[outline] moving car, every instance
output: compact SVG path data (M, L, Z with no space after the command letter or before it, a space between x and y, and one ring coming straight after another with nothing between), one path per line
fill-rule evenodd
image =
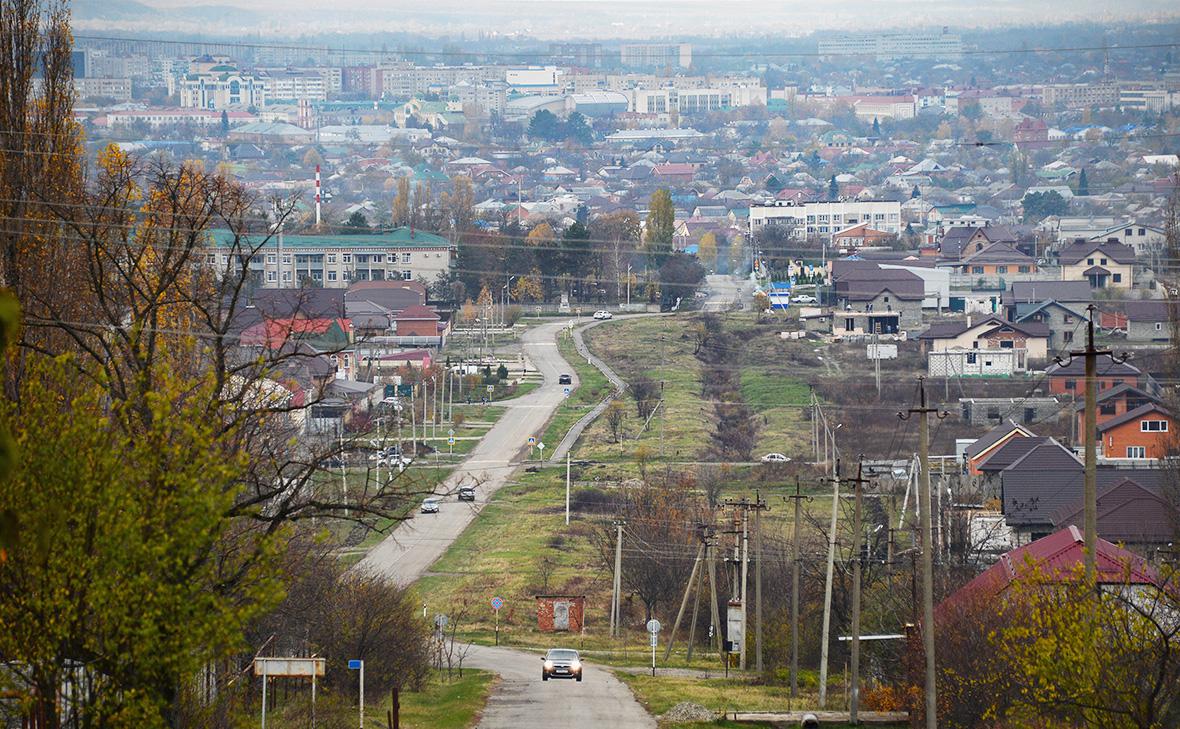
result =
M463 501L468 501L475 502L475 486L466 485L464 486L460 486L458 490L458 500Z
M577 651L572 649L549 649L543 659L542 681L546 681L552 678L572 678L581 683L583 673L579 655Z
M438 514L440 510L440 498L432 496L433 497L427 497L422 503L420 510L423 514L429 513Z
M792 297L790 302L800 304L813 304L817 303L816 296L803 294Z
M565 385L572 384L572 376L567 373L563 373L559 375L558 384Z
M760 461L763 463L785 463L790 461L791 459L783 454L772 452L773 453L768 453L761 457Z
M595 312L593 316L594 320L609 320L613 318L613 315L609 311L601 310Z

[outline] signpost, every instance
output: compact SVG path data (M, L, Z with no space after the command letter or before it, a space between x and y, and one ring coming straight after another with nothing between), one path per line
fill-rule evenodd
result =
M568 397L569 396L571 392L571 388L566 386L563 390L564 396Z
M360 729L364 729L364 661L357 659L350 659L348 662L348 670L359 670L359 723Z
M453 447L455 443L455 431L452 429L448 429L448 437L449 455L453 457Z
M262 729L266 728L267 694L267 683L271 677L293 677L298 678L309 677L311 681L311 703L312 709L311 714L312 724L314 728L315 716L316 686L316 678L325 674L325 658L264 658L260 657L254 659L253 664L254 674L262 677L262 698L261 721Z
M530 448L530 460L532 457L532 451L535 447L536 443L536 438L533 436L528 436L527 442Z
M658 635L662 627L660 623L657 619L653 618L647 622L646 626L650 636L650 642L652 654L652 676L655 677L656 663L656 648L658 644Z
M495 645L498 645L499 623L499 612L505 602L498 596L491 599L490 603L495 615Z
M537 448L539 452L538 459L539 461L543 461L543 452L545 448L545 444L542 442L537 442Z

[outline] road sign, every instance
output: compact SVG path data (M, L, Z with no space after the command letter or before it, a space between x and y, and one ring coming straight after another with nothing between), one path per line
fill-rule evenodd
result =
M491 606L494 610L499 610L503 607L504 601L499 597L493 597L490 602Z
M397 395L407 397L411 397L413 392L413 386L410 384L400 384L396 386L397 388Z
M568 397L571 393L571 389L569 387L565 387L567 388L564 388L564 395Z
M661 624L658 620L653 618L647 622L646 626L649 633L656 634L660 632L661 628Z
M537 448L542 451L544 450L545 446L546 445L542 442L537 443Z
M444 614L436 614L434 621L436 628L442 629L446 627L449 621L448 617Z
M348 669L353 670L360 670L362 663L362 661L358 659L349 659L348 662Z
M494 385L489 384L489 385L485 386L487 387L487 392L489 393L493 393L494 391Z
M536 438L533 436L529 436L528 439L528 444L531 446L536 444Z
M448 444L450 445L454 445L455 443L455 439L453 436L449 436L451 437L448 437Z
M254 674L262 676L301 677L325 676L325 658L266 658L260 657L253 660Z
M653 632L649 634L650 641L650 645L653 649L658 646L658 633Z
M453 436L455 435L455 431L452 429L448 429L448 436Z

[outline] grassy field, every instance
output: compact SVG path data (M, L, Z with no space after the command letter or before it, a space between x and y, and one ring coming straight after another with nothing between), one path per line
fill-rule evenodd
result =
M466 729L475 726L485 705L495 680L495 675L490 672L473 669L464 669L462 677L449 682L441 678L434 680L423 692L402 694L401 700L400 726L407 729ZM387 698L372 721L366 717L366 727L377 729L386 729L385 713L391 706Z
M611 390L610 383L600 371L579 355L570 335L563 333L558 338L558 347L561 354L577 373L580 384L558 407L551 418L541 438L551 453L574 423L605 398ZM604 327L600 326L590 330L591 332Z

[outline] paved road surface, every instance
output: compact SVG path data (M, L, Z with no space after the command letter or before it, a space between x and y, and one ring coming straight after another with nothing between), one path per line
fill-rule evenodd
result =
M357 569L371 570L404 585L412 583L428 569L463 531L494 492L506 483L516 468L522 454L527 458L528 436L539 436L552 412L564 397L564 387L557 384L558 374L569 373L577 386L577 374L559 354L556 345L556 334L567 322L563 320L532 328L522 336L523 351L545 378L541 387L526 395L502 404L509 408L444 484L441 493L454 494L461 482L480 481L475 502L459 502L453 495L445 497L438 514L418 514L400 525L357 565ZM545 444L550 451L558 444Z
M708 296L702 306L702 311L719 312L728 311L736 303L742 304L746 303L750 293L751 285L748 279L719 274L713 274L706 277Z
M541 681L541 661L539 655L492 647L472 646L464 664L497 672L503 680L490 698L478 727L482 729L571 729L575 727L600 727L614 729L655 729L656 723L635 700L629 689L606 670L586 664L584 680L580 683L572 680Z

